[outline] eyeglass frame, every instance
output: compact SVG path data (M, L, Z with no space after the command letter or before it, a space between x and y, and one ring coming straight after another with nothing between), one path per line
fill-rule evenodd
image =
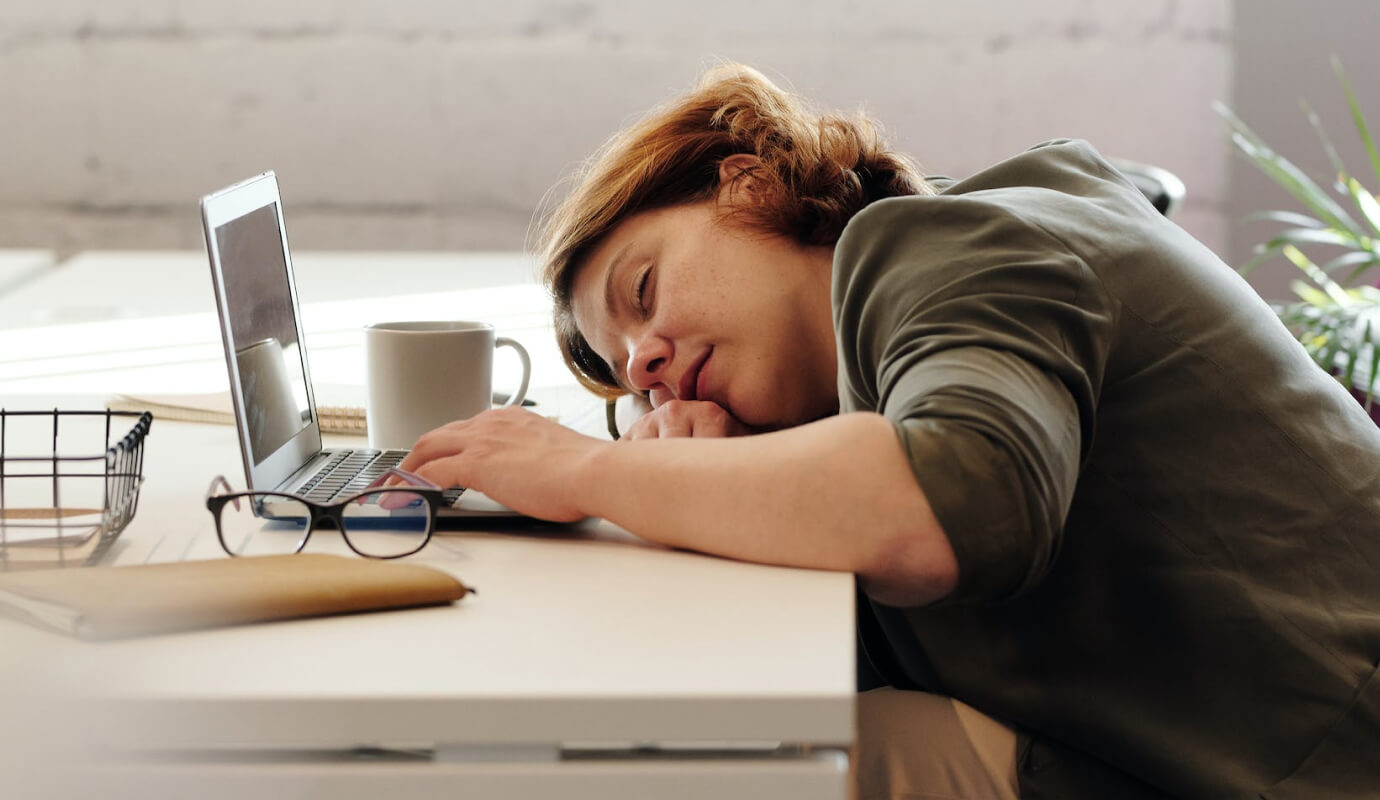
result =
M308 520L302 537L292 555L301 553L310 537L321 521L330 519L351 551L364 558L388 560L412 556L426 547L435 531L439 508L444 501L442 488L417 474L393 466L362 491L329 503L320 503L301 496L279 491L235 491L224 475L218 475L212 480L205 497L206 508L212 513L215 524L217 539L224 551L231 557L246 557L234 552L226 542L222 533L221 516L225 505L233 503L238 512L240 499L276 497L300 503L308 509ZM362 552L351 540L344 524L343 509L350 503L365 495L404 492L417 495L426 500L429 511L426 535L416 548L403 553L383 556ZM381 487L381 483L394 476L408 481L410 485ZM214 494L219 486L223 486L228 493ZM261 502L256 504L254 515L259 516Z

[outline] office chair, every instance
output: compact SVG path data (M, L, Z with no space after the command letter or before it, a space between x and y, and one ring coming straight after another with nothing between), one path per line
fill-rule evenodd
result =
M1141 191L1159 212L1169 218L1181 204L1185 194L1185 185L1176 175L1162 168L1125 159L1111 159L1111 163Z

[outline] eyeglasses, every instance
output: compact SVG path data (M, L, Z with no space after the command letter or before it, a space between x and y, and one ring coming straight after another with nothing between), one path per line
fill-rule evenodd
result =
M386 559L399 558L418 552L428 543L435 526L437 511L443 501L441 488L412 473L393 467L374 483L397 476L411 485L373 488L325 505L292 494L280 492L235 492L224 476L216 476L208 489L205 503L215 520L219 543L230 556L278 555L300 553L314 529L327 519L334 524L351 550L363 557Z

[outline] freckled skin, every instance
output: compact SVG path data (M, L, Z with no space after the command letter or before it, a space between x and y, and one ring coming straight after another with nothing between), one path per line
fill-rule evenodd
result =
M618 225L579 266L572 289L575 322L596 352L620 374L627 388L649 394L654 406L685 399L714 401L746 425L759 429L782 428L827 416L837 410L836 360L829 295L833 248L804 247L787 238L748 231L723 216L721 199L639 213ZM706 397L688 396L683 387L684 376L706 352ZM645 296L646 315L637 308L636 288L643 270L652 269ZM614 290L614 307L605 307L605 286L611 279Z

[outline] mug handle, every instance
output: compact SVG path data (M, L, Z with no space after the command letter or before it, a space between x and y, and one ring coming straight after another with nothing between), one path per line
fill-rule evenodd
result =
M503 403L499 408L504 408L520 404L525 397L529 385L531 369L531 361L528 353L520 343L513 339L506 337L495 337L495 349L503 347L510 347L516 352L522 362L523 373L520 385L517 391L511 394L507 402Z

